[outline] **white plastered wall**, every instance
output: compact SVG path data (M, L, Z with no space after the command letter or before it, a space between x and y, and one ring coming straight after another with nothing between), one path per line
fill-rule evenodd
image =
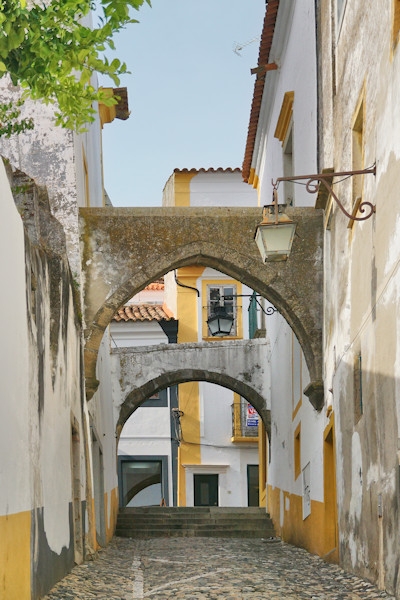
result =
M274 136L286 92L294 92L293 113L288 132L292 131L292 166L294 175L317 173L317 104L315 20L315 4L313 0L281 0L269 60L276 63L279 69L267 73L259 120L252 165L258 178L258 191L261 204L270 204L272 200L272 189L271 180L284 176L284 148L286 140L281 141ZM271 454L267 472L268 484L273 488L289 494L303 495L302 476L294 477L294 436L297 426L301 426L300 471L310 462L311 476L311 499L323 502L323 432L327 422L326 416L314 410L306 396L302 392L309 382L308 370L301 352L301 374L299 368L298 343L286 321L278 314L264 318L271 351ZM294 185L294 205L299 206L315 206L316 196L308 193L303 185ZM285 515L289 513L289 499L286 495L286 506L281 505L281 527ZM284 202L283 187L282 183L278 189L279 201Z
M0 347L0 375L2 400L0 404L0 456L7 457L7 461L3 460L0 465L0 516L24 511L32 509L31 501L30 458L29 443L31 436L37 439L37 432L32 431L28 416L30 411L29 403L28 336L25 273L24 238L22 222L15 206L2 160L0 160L0 254L3 258L0 262L0 275L2 283L2 292L0 296L0 327L2 334L2 343ZM12 256L12 260L4 259Z
M172 465L171 448L170 403L168 394L168 407L139 407L126 422L121 433L118 445L118 455L133 456L168 456L169 506L173 505ZM152 321L137 322L112 322L110 326L111 342L111 347L118 347L149 346L168 343L168 338L161 328L158 322ZM153 292L144 289L134 300L138 302L160 301L160 292ZM118 377L114 364L112 378ZM126 398L121 398L122 403Z
M284 176L282 142L274 136L285 93L294 91L293 116L292 122L293 132L293 170L296 175L316 173L317 167L317 105L316 82L316 53L314 7L314 0L284 0L280 5L269 59L269 63L276 62L278 70L267 73L253 160L253 165L260 181L259 190L261 204L270 204L272 200L272 191L271 180ZM295 185L294 190L295 206L314 206L315 196L307 193L303 185ZM279 187L281 194L283 186Z

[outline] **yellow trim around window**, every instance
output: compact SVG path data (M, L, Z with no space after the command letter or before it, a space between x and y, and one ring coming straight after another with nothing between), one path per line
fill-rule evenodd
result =
M283 145L286 139L289 129L293 114L294 91L285 92L282 104L281 109L276 128L274 135Z
M211 285L220 286L236 286L236 294L242 294L242 284L236 280L230 279L219 279L206 279L202 281L202 338L206 341L215 341L239 339L243 339L242 297L236 297L237 319L237 331L236 335L224 337L213 337L209 335L207 323L207 303L208 301L207 286Z
M241 403L241 396L235 392L234 397L233 424L233 434L231 438L231 443L243 443L258 444L259 437L250 437L246 436L236 435L236 432L241 430L241 424L242 426L240 409ZM260 428L261 418L259 415L259 426ZM237 407L240 407L238 412Z

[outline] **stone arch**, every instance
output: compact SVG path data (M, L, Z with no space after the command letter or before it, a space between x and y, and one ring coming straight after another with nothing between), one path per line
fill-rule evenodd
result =
M201 369L179 369L179 370L167 372L147 382L141 386L133 389L127 396L125 400L120 406L119 417L116 427L116 433L118 438L126 421L145 400L157 392L168 387L191 381L204 381L222 386L229 389L243 397L251 403L257 411L264 423L267 432L270 437L271 427L270 411L267 407L267 403L266 399L262 397L258 391L251 386L224 373L208 371Z
M97 387L95 373L98 349L105 329L120 306L151 282L175 268L196 264L215 268L247 285L269 300L279 311L293 330L302 348L310 375L311 384L305 392L315 408L321 408L323 399L322 364L322 213L313 209L293 208L287 211L297 224L296 234L291 255L287 261L262 265L253 237L255 228L260 219L260 211L256 209L238 209L172 208L166 209L81 209L81 228L82 232L85 312L86 331L85 368L87 394L90 398Z

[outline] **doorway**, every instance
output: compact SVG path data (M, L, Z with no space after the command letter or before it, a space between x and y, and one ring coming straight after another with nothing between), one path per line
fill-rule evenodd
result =
M119 470L119 480L120 502L120 507L151 506L159 505L164 501L168 506L169 502L168 479L168 457L164 456L122 456L118 456Z
M81 564L83 561L83 539L82 522L81 499L81 493L80 444L79 427L75 418L71 428L71 467L72 489L72 514L73 522L74 544L74 560L76 564Z
M194 506L218 506L218 498L219 478L218 474L194 474Z
M336 563L339 563L339 554L337 532L336 490L335 448L334 429L333 419L331 415L331 420L325 431L324 440L324 492L325 524L325 560Z
M103 454L100 444L94 433L93 426L92 427L92 449L93 471L93 488L95 504L96 539L99 545L104 547L106 543L105 504L104 499L104 477Z
M259 465L247 465L247 477L248 507L259 507Z

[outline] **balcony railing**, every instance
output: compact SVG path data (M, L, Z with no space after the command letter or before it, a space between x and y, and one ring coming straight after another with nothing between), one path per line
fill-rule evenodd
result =
M232 410L232 435L233 441L240 439L253 439L258 438L258 425L259 417L257 413L250 404L243 400L239 403L235 403L231 406Z

